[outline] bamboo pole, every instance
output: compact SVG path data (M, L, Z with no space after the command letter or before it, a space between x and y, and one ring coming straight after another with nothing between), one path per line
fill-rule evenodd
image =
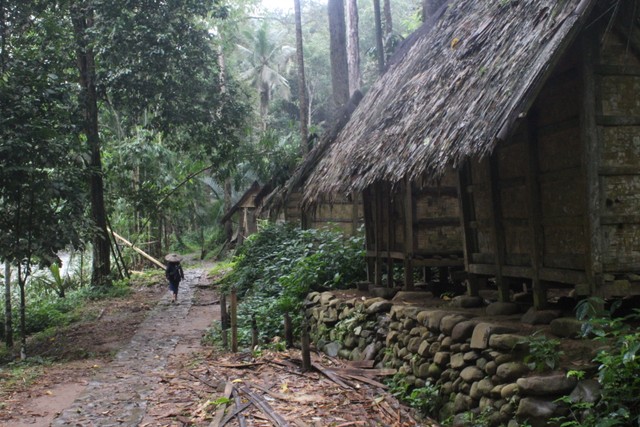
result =
M150 261L158 267L164 270L166 267L162 262L151 256L145 252L138 248L126 239L115 232L108 228L108 232L109 231L118 239L138 253Z
M251 322L252 328L252 350L255 350L258 346L259 342L258 337L258 331L257 322L255 316L255 314L252 314Z
M220 297L221 325L221 335L222 345L224 349L228 349L228 332L227 334L228 326L228 320L227 307L226 294L222 293Z
M237 295L234 287L231 291L230 313L231 319L231 351L235 353L238 351L237 328Z
M308 321L304 312L302 317L301 334L301 342L302 364L302 371L305 372L309 371L311 369L310 344L310 340L308 326Z
M285 313L284 318L284 330L285 340L287 348L292 348L293 346L293 330L291 318L289 314L290 313Z

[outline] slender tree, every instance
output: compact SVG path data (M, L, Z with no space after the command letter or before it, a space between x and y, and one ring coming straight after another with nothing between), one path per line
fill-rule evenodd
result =
M391 8L391 4L390 0L384 0L384 35L386 39L393 31L393 26Z
M300 0L294 0L295 25L296 41L296 58L297 66L299 99L300 143L300 153L302 157L307 154L309 150L307 138L308 138L309 105L308 100L304 64L303 40L302 33L302 24Z
M347 42L349 77L349 94L352 95L355 91L360 89L362 81L360 68L359 37L359 20L357 0L347 0L347 23L348 33Z
M5 335L5 339L6 349L12 349L14 344L13 339L12 308L11 293L11 266L9 261L5 259L4 266L4 277L5 299L5 315L4 322L5 329L4 331Z
M384 72L385 64L385 60L383 40L381 17L381 13L380 0L373 0L374 11L375 31L376 51L377 65L379 75L382 75Z
M330 34L330 46L331 74L334 116L338 112L340 108L348 102L349 96L349 79L348 64L346 48L346 36L345 19L344 0L328 0L328 10Z

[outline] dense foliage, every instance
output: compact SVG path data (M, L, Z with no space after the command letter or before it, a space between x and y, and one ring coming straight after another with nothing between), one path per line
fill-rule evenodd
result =
M595 402L575 402L569 397L560 399L571 407L570 415L557 420L564 426L602 427L609 426L635 426L640 425L640 357L640 331L637 326L640 319L640 309L634 309L632 313L623 317L613 317L617 305L614 305L609 313L599 311L595 308L604 306L604 301L594 297L582 301L577 308L577 318L586 321L583 328L583 335L591 337L601 347L593 361L599 366L597 378L600 385L600 398ZM585 372L572 370L569 374L581 378L585 376Z
M346 238L340 232L327 230L301 229L288 224L266 224L260 232L250 237L237 253L233 270L224 280L226 290L235 287L242 301L239 310L239 325L247 331L251 316L255 315L262 338L267 338L282 334L281 324L284 313L289 313L294 319L299 316L302 302L307 293L313 290L339 289L351 286L355 281L364 278L365 268L363 240L362 236Z

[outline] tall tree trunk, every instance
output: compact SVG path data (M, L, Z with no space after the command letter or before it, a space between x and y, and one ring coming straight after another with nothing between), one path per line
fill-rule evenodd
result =
M232 190L231 177L225 179L224 184L224 211L227 212L231 209L232 205ZM224 230L226 241L230 242L233 237L233 232L231 218L224 223Z
M351 96L355 91L360 89L361 85L360 57L359 50L359 18L357 4L357 0L347 0L347 26L348 30L347 45L347 51L349 74L349 95Z
M423 17L423 22L434 16L438 9L444 4L446 0L422 0Z
M376 51L378 70L379 75L384 74L385 60L382 31L381 18L380 0L373 0L374 11L375 29Z
M303 157L308 153L309 149L308 142L308 126L309 106L307 93L304 63L304 59L301 16L301 11L300 0L294 0L295 21L296 43L296 54L298 74L299 105L300 135L300 153Z
M392 32L393 30L393 26L391 10L391 5L390 0L384 0L384 34L385 38L389 36Z
M152 217L152 220L150 224L150 240L149 252L152 256L157 258L161 258L162 250L162 237L163 233L162 228L162 217L159 212L151 213Z
M17 272L20 297L19 315L20 319L20 356L22 360L26 359L27 355L26 350L26 284L27 272L23 277L21 265L19 263Z
M12 310L11 295L11 270L9 261L5 260L4 270L5 297L5 311L4 328L6 348L9 349L13 348L14 343L13 338Z
M330 32L330 47L331 71L334 117L336 116L341 107L347 103L349 99L349 90L348 67L346 48L346 34L345 21L344 0L328 0L328 12Z
M90 151L90 177L91 211L96 228L96 232L92 242L93 250L93 259L92 282L93 287L110 285L110 246L107 231L102 172L100 139L98 128L98 107L95 77L95 63L93 50L89 46L88 39L88 31L93 24L93 12L83 1L71 2L71 13L75 36L77 61L80 75L80 83L82 90L81 105L84 115L84 131Z

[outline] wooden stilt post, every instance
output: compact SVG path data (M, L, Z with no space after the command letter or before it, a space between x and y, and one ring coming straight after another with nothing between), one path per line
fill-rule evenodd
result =
M235 353L238 351L237 328L237 295L234 287L231 291L230 312L231 334L231 351Z
M310 345L310 340L308 326L308 322L305 314L303 313L302 319L301 332L301 345L302 367L302 371L305 372L311 370Z
M224 349L228 349L228 333L227 331L229 326L227 308L226 294L220 294L220 303L221 325L221 337L222 345Z
M293 330L291 318L289 314L290 313L285 313L284 318L284 333L286 345L287 348L292 348L293 346Z
M256 349L257 348L259 343L258 336L258 329L255 314L252 314L251 322L252 328L252 350Z

